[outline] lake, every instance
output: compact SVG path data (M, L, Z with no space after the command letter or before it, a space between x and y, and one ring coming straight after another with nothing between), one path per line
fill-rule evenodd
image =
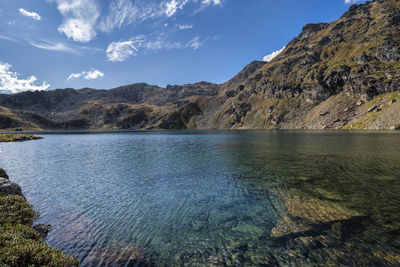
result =
M20 143L0 143L0 166L8 172L11 180L20 184L27 199L41 215L36 223L52 224L52 229L46 240L50 245L78 258L84 266L125 266L146 265L169 266L202 266L206 264L220 266L352 265L357 266L400 264L400 134L395 132L289 131L167 131L163 132L64 133L52 134L40 134L45 139Z

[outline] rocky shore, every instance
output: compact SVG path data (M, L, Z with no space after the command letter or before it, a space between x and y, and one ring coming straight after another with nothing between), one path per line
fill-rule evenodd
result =
M6 172L0 168L0 227L2 231L0 231L0 266L20 267L21 266L79 266L79 262L75 258L64 255L61 251L51 248L48 244L43 241L50 229L50 225L33 225L34 221L39 215L26 200L19 185L10 181Z

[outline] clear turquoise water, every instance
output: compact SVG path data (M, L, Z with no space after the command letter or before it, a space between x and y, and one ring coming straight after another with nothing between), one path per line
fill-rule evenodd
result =
M300 265L351 265L355 266L382 265L392 266L400 263L400 134L384 132L229 131L187 131L179 132L83 134L42 134L42 140L19 143L0 143L0 166L7 170L12 180L20 184L26 197L41 214L37 222L54 226L47 239L49 244L77 257L84 266L128 266L136 264L149 264L171 266L201 266L206 264L223 266ZM276 231L285 219L289 220L288 229L282 232Z

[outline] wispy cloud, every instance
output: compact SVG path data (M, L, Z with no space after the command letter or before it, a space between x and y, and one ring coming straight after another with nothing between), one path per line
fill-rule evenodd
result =
M26 79L20 79L18 73L10 71L13 65L4 62L0 62L0 93L17 93L25 91L36 91L45 90L49 88L51 84L44 82L40 85L36 85L37 78L34 75Z
M100 23L100 30L107 32L111 31L116 28L121 28L122 26L134 23L141 23L147 20L153 19L151 20L167 19L176 15L181 10L187 7L204 9L209 6L221 5L221 0L167 0L169 1L161 0L137 0L132 2L131 0L112 0L109 6L109 14Z
M162 17L164 13L163 6L162 2L158 1L138 0L133 2L130 0L112 0L109 6L109 14L100 22L99 26L100 30L105 32L109 32L116 28L120 28L125 25L129 25L133 23L141 23L147 20L154 18L158 18Z
M134 37L129 40L125 41L113 42L108 46L107 51L107 56L109 61L116 62L121 62L127 59L132 56L136 56L141 53L145 53L151 51L192 48L190 49L196 50L200 48L209 38L202 39L200 36L196 36L191 40L185 43L177 42L172 42L168 41L168 35L164 34L159 34L156 38L152 39L142 35Z
M0 39L6 40L9 41L18 43L18 41L14 38L9 36L3 35L0 34Z
M269 62L270 61L280 54L286 47L284 46L283 48L277 51L273 52L270 54L263 57L263 61Z
M40 21L41 20L41 16L39 14L35 12L31 12L26 10L22 8L20 8L19 11L23 16L29 17L37 21Z
M99 8L94 0L49 0L57 3L57 8L64 18L64 22L59 26L58 31L64 34L69 38L75 41L80 42L86 43L90 41L95 38L97 34L95 28L97 20L100 15Z
M188 30L193 28L195 26L191 25L183 25L177 24L179 25L175 25L181 30Z
M46 50L62 52L68 52L77 54L78 52L77 50L63 43L55 43L47 41L43 41L39 43L40 42L35 42L31 41L30 44L35 47L38 48Z
M345 4L353 4L361 1L363 0L345 0Z
M78 73L74 73L70 74L68 78L67 77L68 82L70 80L77 79L81 77L82 77L87 80L92 80L97 79L103 77L104 77L104 73L96 69L93 69L93 68L89 71L85 71Z

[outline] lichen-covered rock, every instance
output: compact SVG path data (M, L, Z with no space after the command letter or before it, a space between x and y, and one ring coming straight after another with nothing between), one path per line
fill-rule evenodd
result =
M23 196L22 191L19 185L15 183L11 182L6 178L0 178L0 196L14 195L18 195Z

